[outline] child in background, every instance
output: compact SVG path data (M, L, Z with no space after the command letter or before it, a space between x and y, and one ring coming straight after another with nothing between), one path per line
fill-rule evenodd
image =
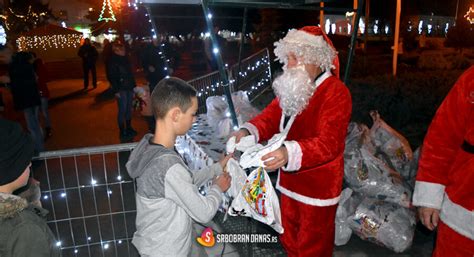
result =
M231 178L227 173L223 173L223 169L231 156L227 156L217 163L196 172L190 171L186 164L174 148L177 136L184 135L191 127L195 119L198 107L195 89L184 81L180 79L171 77L160 81L153 91L151 97L151 105L156 121L155 135L147 134L133 151L126 166L131 177L136 179L137 185L136 201L137 205L136 230L132 242L138 250L141 256L147 257L156 256L190 256L193 242L193 222L207 223L214 217L222 200L222 193L230 188ZM216 177L207 195L203 197L198 190L198 186L213 178Z
M54 257L59 256L59 249L55 244L54 236L45 221L46 210L28 203L26 199L20 197L12 194L13 191L23 187L27 184L30 173L31 160L34 152L34 144L31 138L23 132L20 125L0 118L0 228L0 256L5 257L12 257L16 256L29 257Z

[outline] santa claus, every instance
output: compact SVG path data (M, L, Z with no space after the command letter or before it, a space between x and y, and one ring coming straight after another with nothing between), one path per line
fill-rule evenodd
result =
M282 243L289 256L332 256L335 228L334 219L342 187L343 173L343 153L346 134L352 107L350 94L347 88L339 79L339 65L336 51L331 42L318 26L307 26L297 30L290 30L286 36L275 44L275 54L280 62L284 64L282 75L274 80L273 87L276 97L258 116L246 123L235 134L237 143L243 137L251 134L255 136L257 142L269 140L274 134L283 133L286 138L282 146L262 157L267 170L279 170L277 189L282 193L281 198L282 221L284 233L281 237Z
M431 230L438 228L438 234L435 249L433 256L438 257L446 256L459 257L474 257L474 65L459 78L459 79L441 104L429 128L423 144L419 166L413 198L413 205L419 206L418 210L422 223Z

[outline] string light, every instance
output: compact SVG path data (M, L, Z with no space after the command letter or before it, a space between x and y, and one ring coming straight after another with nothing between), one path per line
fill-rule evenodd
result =
M5 26L7 30L10 30L11 25L12 25L10 20L9 22L9 17L12 16L18 19L19 19L23 22L27 22L27 21L35 24L36 25L41 17L47 15L47 12L45 12L35 13L32 9L32 5L28 6L28 11L26 15L16 13L10 8L9 7L6 15L0 15L0 18L4 20Z
M470 7L468 11L464 16L467 20L468 22L469 20L470 24L474 24L474 11L473 7Z
M115 15L113 11L112 6L110 2L110 0L104 0L103 3L102 9L99 17L98 21L107 21L105 22L112 21L116 21ZM108 11L110 15L110 17L103 17L106 7L108 7Z
M257 60L254 65L249 65L242 68L243 71L239 72L238 76L241 78L240 82L247 77L254 77L259 75L257 74L262 74L263 76L260 80L250 87L250 91L249 89L246 94L250 95L271 83L271 75L268 69L270 64L268 56L264 56ZM200 89L197 94L198 98L202 97L206 98L221 87L225 86L222 81L220 81ZM229 79L229 84L232 85L237 81L233 79ZM262 70L266 71L262 73Z
M81 38L82 40L82 35L78 34L70 34L66 35L55 35L33 36L22 36L17 39L17 45L20 51L26 51L30 49L40 49L47 50L53 48L77 48L80 44Z

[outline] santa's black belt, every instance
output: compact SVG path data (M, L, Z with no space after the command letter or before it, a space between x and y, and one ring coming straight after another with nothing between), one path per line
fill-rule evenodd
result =
M474 145L471 144L465 140L464 139L463 145L462 143L461 147L464 151L469 153L474 154Z

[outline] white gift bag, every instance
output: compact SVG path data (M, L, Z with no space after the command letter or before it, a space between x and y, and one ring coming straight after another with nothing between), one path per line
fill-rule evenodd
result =
M230 197L235 198L238 196L241 190L245 184L247 177L246 173L245 172L239 165L238 161L235 161L237 160L231 158L227 163L226 167L226 171L228 172L231 177L231 185L227 192L226 192Z
M268 175L266 171L261 166L251 172L240 191L232 202L228 212L229 215L234 216L244 216L251 217L259 221L272 227L276 231L281 234L284 232L282 225L280 208L278 198Z

